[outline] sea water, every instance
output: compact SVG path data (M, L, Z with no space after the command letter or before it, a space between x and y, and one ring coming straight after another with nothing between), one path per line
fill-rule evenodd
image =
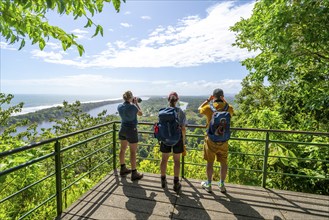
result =
M25 114L33 112L40 110L58 106L61 106L64 101L66 101L69 103L74 103L75 101L79 101L82 103L95 102L111 100L121 100L121 98L111 96L99 95L95 96L87 95L83 96L75 95L64 95L42 94L16 94L12 100L10 104L5 104L1 106L4 109L8 109L9 107L14 106L22 102L24 103L23 107L21 112L13 114L13 116L18 115ZM116 112L112 112L108 114L113 114Z
M60 95L38 94L16 94L9 104L3 104L0 108L7 109L20 103L23 102L24 104L21 112L13 114L13 116L35 112L42 109L45 109L62 105L63 101L67 101L69 103L74 103L75 101L79 101L82 103L93 103L103 101L113 101L117 100L119 102L115 103L106 105L95 108L87 112L90 116L95 117L104 110L106 110L106 114L109 115L117 114L117 108L120 103L122 103L122 98L117 97L100 95L94 96L64 95ZM42 128L46 129L51 128L56 124L53 122L46 121L38 123L37 131L40 132ZM24 131L28 128L25 126L21 127L18 127L16 134ZM140 97L144 100L146 100L150 97ZM2 132L0 129L0 133Z

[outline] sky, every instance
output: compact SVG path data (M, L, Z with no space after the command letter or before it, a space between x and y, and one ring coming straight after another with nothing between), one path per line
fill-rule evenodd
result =
M92 18L95 23L103 26L104 36L92 37L96 28L84 28L87 21L84 17L74 20L72 16L60 15L53 12L47 12L48 22L78 36L77 42L84 46L85 52L81 58L75 46L63 51L59 41L50 39L42 52L37 45L32 45L27 41L25 46L22 50L18 51L20 44L9 45L1 35L1 53L0 92L8 94L51 94L74 95L107 95L111 97L117 97L122 95L124 91L130 90L136 95L164 95L174 91L181 95L210 95L215 88L222 88L225 94L237 94L241 89L241 80L249 74L245 67L241 65L241 61L249 57L256 56L252 52L232 46L235 41L235 34L228 29L241 19L250 17L254 3L253 1L216 1L180 0L153 1L128 0L121 5L120 12L116 13L112 5L107 4L102 13L96 15Z

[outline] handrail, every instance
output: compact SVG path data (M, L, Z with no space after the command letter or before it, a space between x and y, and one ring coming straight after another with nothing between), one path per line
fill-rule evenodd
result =
M53 177L55 177L56 193L51 195L32 209L20 216L14 218L23 218L29 215L53 199L56 199L56 208L57 216L61 215L63 208L63 193L83 178L99 168L110 162L112 171L117 168L117 124L121 124L119 120L109 122L66 134L53 138L34 143L7 151L0 152L0 159L35 148L48 145L53 143L53 150L44 155L30 160L5 170L0 171L0 178L47 159L53 158L54 163L53 172L38 180L9 195L5 195L5 198L0 198L0 209L1 204L16 196L24 191ZM266 188L267 175L276 174L299 177L303 177L329 180L329 176L321 177L317 177L297 174L285 173L280 173L269 170L268 159L273 158L295 160L305 160L328 163L329 161L324 159L317 160L309 158L301 158L285 156L270 155L271 144L284 144L311 145L321 147L329 147L329 143L318 143L297 141L277 140L269 138L271 133L303 134L329 137L329 132L316 132L300 131L278 130L247 128L231 128L233 133L237 131L260 132L266 134L265 139L259 138L252 138L236 136L231 137L230 143L249 141L255 143L264 144L263 149L263 153L256 153L230 152L231 155L250 156L257 157L263 160L263 167L259 169L249 169L237 167L230 167L229 170L239 170L249 172L263 173L261 186ZM77 164L87 160L100 153L107 153L107 147L109 150L107 156L98 164L93 165L89 170L83 173L72 182L63 186L63 176L67 170ZM86 155L67 165L63 164L64 155L63 154L72 149L78 149L79 146L88 144L98 140L104 142L102 146L98 146L91 152L86 152ZM109 130L95 135L86 137L82 140L78 140L65 147L62 143L65 139L72 138L80 134L90 131L96 131L109 125ZM206 165L187 161L183 156L181 163L182 167L181 171L184 178L188 166L199 166L203 167ZM205 134L201 135L187 133L186 138L194 138L203 139ZM205 129L205 125L186 125L189 129L200 128ZM153 126L152 122L140 122L138 126ZM139 131L140 134L144 134L153 135L153 131ZM144 159L158 161L160 160L156 158L148 158L138 157L138 159ZM188 150L203 151L200 149L193 149L188 147ZM146 144L146 146L152 147L152 144ZM110 135L112 138L105 138Z

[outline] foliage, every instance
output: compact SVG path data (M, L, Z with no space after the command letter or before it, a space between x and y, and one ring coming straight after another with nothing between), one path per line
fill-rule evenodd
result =
M259 52L257 56L245 60L241 63L246 66L250 73L244 81L243 86L238 103L239 107L244 104L250 104L250 109L257 109L259 103L248 103L253 100L254 96L261 97L262 94L257 89L266 80L270 86L262 88L261 92L265 93L268 97L263 98L267 107L278 105L278 110L283 120L289 121L293 129L306 130L314 129L311 127L304 127L306 120L315 121L317 130L325 131L329 131L329 54L329 26L327 25L329 17L329 2L321 0L291 0L287 1L261 0L256 3L254 7L252 16L247 19L243 19L230 29L237 33L235 46ZM256 88L257 91L250 91L249 88Z
M81 195L92 187L112 169L112 154L118 155L119 149L119 142L116 143L116 153L112 148L112 127L107 126L84 132L78 131L118 119L115 115L106 115L106 112L102 112L96 117L92 117L83 110L81 102L77 102L70 104L65 101L59 110L63 111L64 118L53 119L55 126L51 129L44 129L41 134L32 134L34 142L76 132L76 134L60 140L62 152L61 159L63 187L69 187L63 194L64 209L76 201ZM327 164L329 157L328 145L329 137L303 134L299 133L271 132L269 148L267 187L274 188L322 194L329 194L327 187L328 179L329 168ZM227 182L241 184L261 186L266 132L234 130L230 141L229 168ZM142 102L142 110L155 115L139 117L139 122L151 122L151 126L139 124L138 169L143 172L160 173L160 166L161 154L157 140L153 138L152 123L156 121L157 108L167 104L162 98L153 98ZM276 105L267 105L266 87L259 85L258 89L262 96L257 92L250 101L255 106L255 111L249 105L241 105L242 110L250 110L250 120L243 115L235 116L235 123L244 127L258 127L276 129L289 129L289 125L282 120ZM6 201L0 204L0 219L16 219L55 193L55 180L53 176ZM51 157L28 167L0 177L0 200L55 172L54 158ZM187 154L184 158L185 178L206 179L206 163L203 158L204 128L189 128L187 133L192 136L187 137ZM54 143L49 143L8 157L0 158L0 171L16 166L52 153L54 149ZM0 142L1 152L25 145L32 141L22 139L7 132L0 135L2 141L10 138L11 142ZM56 204L53 200L32 213L31 218L53 218L56 214ZM204 118L189 104L186 111L188 120L198 125L206 124ZM6 110L0 109L1 116L21 111L20 105ZM216 163L213 179L218 182L220 165ZM10 102L12 96L1 94L0 103ZM167 175L173 175L173 162L171 157L167 169ZM290 175L308 175L314 178L307 178L295 177ZM108 159L110 159L91 173L87 173ZM200 97L196 100L194 106L203 101ZM322 143L322 146L313 146L312 143ZM126 162L129 165L129 157L127 153ZM105 135L96 139L92 138L100 135ZM2 121L3 125L9 125Z
M84 28L95 26L96 28L95 33L93 37L99 34L103 35L103 30L102 26L95 24L91 18L97 13L101 13L105 3L109 3L111 1L116 11L119 12L121 3L121 0L86 0L82 1L44 0L33 1L21 0L0 0L0 31L2 36L11 44L20 42L19 50L25 46L25 39L29 38L32 42L34 44L38 43L41 51L46 46L46 42L51 37L58 40L62 43L62 47L64 51L73 45L76 46L81 57L84 51L83 46L77 43L75 35L67 33L60 27L50 25L47 20L47 12L51 10L57 13L72 16L76 19L80 17L86 18L87 22Z
M112 135L106 135L102 138L79 144L79 141L89 139L94 136L108 131L109 127L104 127L96 130L75 135L69 138L66 138L61 141L62 149L68 147L62 155L62 168L66 167L62 172L63 183L62 188L69 187L63 194L63 198L64 208L68 206L99 181L110 169L110 162L103 162L108 159L109 149L109 140L112 140ZM105 123L113 120L115 116L105 116L106 112L102 112L96 117L92 117L84 112L80 102L70 104L64 101L62 109L66 116L64 119L55 119L56 124L53 129L54 133L49 129L44 129L42 134L38 134L35 130L28 130L22 134L14 135L11 132L16 130L17 126L23 125L19 122L8 126L0 135L0 142L1 152L23 146L29 143L52 138L78 130ZM0 219L14 219L29 211L41 202L47 199L55 193L55 184L54 177L50 177L26 190L23 191L14 197L0 204ZM33 184L49 175L53 176L55 171L54 158L50 157L28 167L0 177L0 189L1 199L5 198L18 191ZM54 143L50 143L2 158L0 158L0 171L20 165L32 160L36 160L40 158L53 153L54 149ZM56 203L54 202L40 208L29 217L33 218L42 217L46 219L53 218L56 214ZM1 109L0 113L4 116L21 111L22 103L20 105L11 107L6 110ZM1 94L1 103L9 103L13 96ZM88 175L88 172L97 165L103 163L104 164ZM2 120L1 125L3 126L8 125L9 116L6 120ZM74 148L69 148L74 144L78 146ZM73 183L79 178L80 179L77 183Z

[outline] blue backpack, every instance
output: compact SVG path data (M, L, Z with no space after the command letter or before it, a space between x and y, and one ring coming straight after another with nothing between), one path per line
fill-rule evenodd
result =
M229 111L228 113L229 106L227 102L222 111L218 111L213 105L213 103L214 102L210 103L210 107L213 112L212 118L209 125L207 132L208 137L214 142L224 142L229 140L231 132L230 131L230 119L231 117Z
M168 146L173 146L177 144L181 138L181 128L178 121L178 116L176 108L172 107L168 107L166 108L162 108L159 110L158 119L159 117L159 122L154 124L154 135L159 141Z

